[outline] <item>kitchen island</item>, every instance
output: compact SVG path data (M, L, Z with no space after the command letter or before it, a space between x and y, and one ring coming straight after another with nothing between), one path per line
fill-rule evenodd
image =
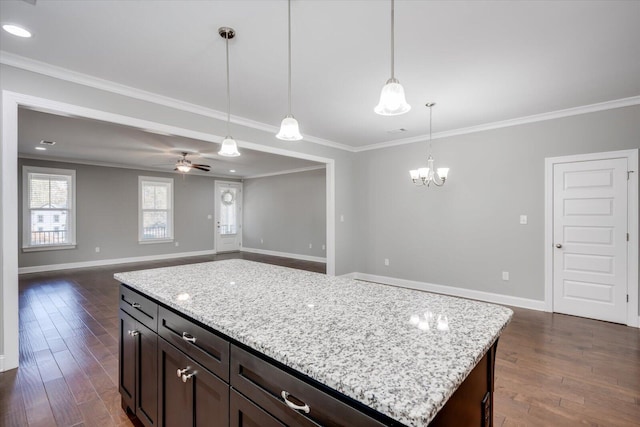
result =
M468 416L478 426L492 425L493 370L497 340L513 315L512 310L492 304L241 260L228 260L115 274L121 284L120 388L124 407L135 413L147 425L168 425L181 418L172 413L176 383L208 383L197 376L205 373L214 378L202 394L216 387L217 411L226 411L232 425L250 425L249 419L257 417L257 425L355 425L465 425ZM196 407L195 385L181 407ZM458 413L457 420L444 420L449 405ZM156 333L157 359L154 363L153 338ZM136 363L122 366L129 358Z

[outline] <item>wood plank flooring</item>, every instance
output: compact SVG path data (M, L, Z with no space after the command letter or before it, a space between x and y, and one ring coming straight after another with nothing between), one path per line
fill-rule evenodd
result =
M117 385L118 284L112 277L114 272L240 257L253 260L324 273L324 264L244 253L163 261L25 275L20 277L20 368L0 374L0 427L31 426L141 426L137 420L129 418L121 409ZM563 315L538 312L516 308L514 318L500 340L497 354L494 426L640 426L640 329Z

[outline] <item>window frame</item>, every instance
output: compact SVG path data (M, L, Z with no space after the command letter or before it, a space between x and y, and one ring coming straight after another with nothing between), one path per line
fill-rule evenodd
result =
M23 165L22 170L22 204L23 208L22 217L22 252L29 252L55 250L75 249L77 245L76 238L76 170ZM68 205L68 209L61 209L68 211L69 219L69 227L67 231L69 238L69 243L64 243L32 245L30 235L33 231L31 222L30 193L31 187L30 174L58 175L70 177L70 184Z
M169 243L174 241L174 182L173 178L156 177L148 176L138 176L138 244L146 244ZM168 186L168 199L167 219L168 237L160 238L144 238L143 215L145 210L143 208L143 185L146 183L161 184Z

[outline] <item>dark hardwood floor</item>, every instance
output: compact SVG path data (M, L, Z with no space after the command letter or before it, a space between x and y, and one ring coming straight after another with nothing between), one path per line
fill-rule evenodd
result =
M253 260L324 273L324 264L244 253L211 256L24 275L20 277L20 368L0 374L0 426L140 426L122 411L117 386L118 284L112 277L114 272L240 257ZM562 315L515 309L515 316L500 340L497 356L494 426L530 425L535 426L640 426L640 330L619 325Z

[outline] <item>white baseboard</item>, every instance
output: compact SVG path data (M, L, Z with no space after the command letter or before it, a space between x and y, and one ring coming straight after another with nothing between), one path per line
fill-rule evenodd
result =
M208 255L216 255L216 250L205 250L203 251L197 251L165 254L133 257L113 259L109 259L59 264L43 265L39 266L23 267L18 269L18 274L23 274L39 272L63 270L68 269L83 268L110 265L160 260Z
M326 258L307 255L289 253L267 250L251 248L243 247L242 246L241 251L266 255L276 256L296 259L315 262L326 263Z
M373 282L413 289L466 298L488 302L513 306L541 311L545 311L545 305L544 301L530 299L468 289L428 283L362 273L355 272L340 276L353 279Z
M0 372L4 372L4 360L5 356L4 355L0 355Z

